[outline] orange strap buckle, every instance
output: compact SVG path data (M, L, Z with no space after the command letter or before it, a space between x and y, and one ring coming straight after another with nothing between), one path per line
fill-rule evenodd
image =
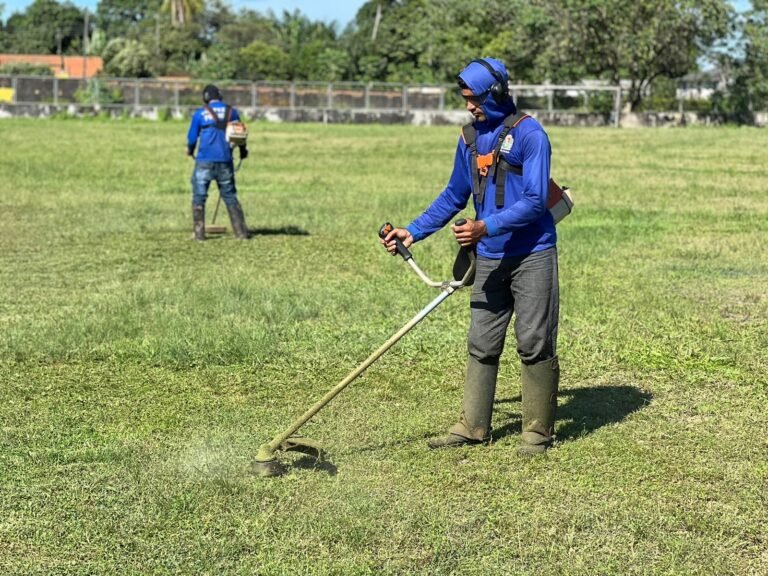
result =
M487 176L489 169L493 164L494 158L494 153L490 153L483 155L477 155L477 168L479 172L483 177Z

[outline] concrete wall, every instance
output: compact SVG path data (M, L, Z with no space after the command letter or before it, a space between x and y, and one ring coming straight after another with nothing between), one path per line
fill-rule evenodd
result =
M367 124L458 125L468 122L471 118L468 113L459 110L447 111L356 110L293 108L252 108L244 107L239 110L249 119L261 119L273 122L316 122L338 124ZM75 105L25 104L0 103L0 118L19 117L43 118L61 115L84 117L100 115L116 118L125 117L144 118L154 120L169 118L181 119L190 117L195 108L144 107L135 109L130 107L97 105L91 106ZM664 113L623 113L620 119L621 127L666 127L696 125L718 125L719 121L709 116L691 112L668 112ZM530 111L531 115L547 126L614 126L613 114ZM757 126L768 126L768 113L757 113L756 121Z

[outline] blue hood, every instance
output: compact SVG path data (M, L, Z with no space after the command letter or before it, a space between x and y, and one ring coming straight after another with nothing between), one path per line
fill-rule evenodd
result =
M459 78L471 89L474 94L481 94L489 90L492 85L496 80L492 74L480 63L472 62L459 74ZM502 122L504 118L516 112L516 107L511 98L506 102L499 105L490 93L481 106L487 120L479 124L495 126ZM503 63L493 58L483 58L489 65L500 74L504 81L508 83L508 74Z

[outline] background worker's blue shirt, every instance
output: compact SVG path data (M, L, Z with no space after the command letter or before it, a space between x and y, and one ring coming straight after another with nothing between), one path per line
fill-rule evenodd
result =
M212 118L206 109L203 107L196 110L192 118L187 137L188 147L193 151L199 139L199 147L195 160L205 162L232 162L232 150L226 139L225 132L216 128L216 119ZM212 100L208 105L221 120L225 120L226 104L218 100ZM231 121L239 121L240 117L236 109L231 108Z
M477 219L485 221L487 233L477 245L477 254L493 259L523 255L553 247L556 243L556 233L554 221L547 207L549 188L551 148L548 137L539 122L532 118L526 118L510 131L514 140L511 149L499 155L511 164L524 167L522 176L499 170L496 177L506 178L504 203L500 209L496 205L496 187L490 172L484 183L484 199L480 206L473 197ZM470 149L461 138L457 147L452 175L445 189L420 216L407 226L415 241L423 239L446 225L467 205L472 193L472 171L477 169L472 162ZM504 118L515 113L516 109L511 99L499 105L489 95L482 106L487 120L475 122L477 154L482 155L494 152L500 132L504 129ZM480 64L470 64L460 76L476 95L487 91L490 75ZM493 66L495 61L487 59Z

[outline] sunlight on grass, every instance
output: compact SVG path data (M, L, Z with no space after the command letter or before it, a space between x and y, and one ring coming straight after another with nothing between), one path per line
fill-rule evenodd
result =
M259 445L281 430L361 362L435 296L399 260L383 254L375 234L384 221L405 225L438 194L451 172L457 127L345 126L252 124L251 156L238 175L239 192L254 239L240 243L228 237L199 244L190 241L190 162L183 155L183 123L0 120L1 235L0 348L0 568L3 574L374 574L759 574L768 572L768 444L763 437L768 365L768 197L763 193L768 132L741 128L666 130L551 129L554 177L574 189L577 210L559 227L562 309L559 346L563 372L556 450L527 462L514 456L520 427L519 369L510 340L501 367L492 445L446 452L427 452L424 439L450 425L458 412L466 351L467 294L454 295L301 430L324 444L329 459L323 466L293 455L287 476L266 482L250 475L250 463ZM435 278L449 275L456 247L444 230L414 248L415 259Z

